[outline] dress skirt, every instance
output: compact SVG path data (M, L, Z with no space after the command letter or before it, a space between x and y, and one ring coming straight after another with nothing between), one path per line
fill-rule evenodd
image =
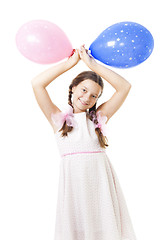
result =
M60 164L59 185L58 192L56 216L56 220L54 240L136 240L136 238L126 203L117 175L106 153L104 152L98 152L96 153L79 153L62 157Z

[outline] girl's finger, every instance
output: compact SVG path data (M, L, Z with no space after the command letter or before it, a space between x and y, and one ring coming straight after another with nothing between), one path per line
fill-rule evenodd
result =
M82 51L81 50L77 50L79 51L80 58L82 54Z
M81 51L85 50L85 44L81 45L80 49Z

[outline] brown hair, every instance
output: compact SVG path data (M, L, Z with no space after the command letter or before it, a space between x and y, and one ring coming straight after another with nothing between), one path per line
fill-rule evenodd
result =
M69 86L68 104L72 107L73 107L71 99L72 97L73 92L72 91L72 87L76 86L81 82L87 79L88 79L92 80L97 83L101 86L101 92L98 98L102 95L104 85L103 82L102 78L99 75L92 71L84 71L79 74L74 78ZM103 135L100 128L95 128L95 131L98 137L101 147L105 148L109 146L107 143L108 141L107 137ZM96 102L95 105L91 108L89 109L89 113L87 113L87 117L96 124L98 123L96 113ZM72 126L68 126L65 121L62 127L59 131L62 131L62 137L67 136L67 132L71 132L73 128ZM94 122L93 120L94 117Z

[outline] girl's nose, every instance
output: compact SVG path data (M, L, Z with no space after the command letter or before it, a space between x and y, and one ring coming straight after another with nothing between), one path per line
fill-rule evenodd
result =
M86 103L89 103L90 99L90 98L86 96L83 98Z

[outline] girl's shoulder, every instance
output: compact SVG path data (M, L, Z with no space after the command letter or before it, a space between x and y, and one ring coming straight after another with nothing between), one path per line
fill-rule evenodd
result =
M55 133L61 128L62 128L63 125L66 120L66 124L69 126L75 127L76 125L76 123L74 119L73 109L69 104L65 109L56 113L51 113L51 117L53 129Z

